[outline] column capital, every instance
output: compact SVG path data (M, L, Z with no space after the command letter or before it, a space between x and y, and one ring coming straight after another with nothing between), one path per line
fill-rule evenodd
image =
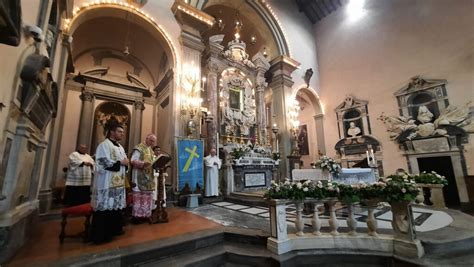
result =
M220 67L219 68L219 63L215 60L211 58L210 57L207 61L206 66L210 74L211 73L216 73L216 75L219 71Z
M299 62L289 57L284 55L281 55L277 57L270 61L270 68L269 70L275 75L281 74L286 75L290 75L294 72L293 71L297 69L300 64Z
M94 94L93 93L89 91L83 90L80 96L80 98L83 102L88 101L88 102L92 102L94 98Z
M62 35L62 45L68 47L71 45L73 39L70 35L63 32L62 31L61 37Z
M202 53L205 49L206 48L202 41L202 40L200 37L188 32L184 31L182 31L180 36L180 40L183 46L187 47L200 52Z
M136 100L134 103L134 108L135 110L139 110L143 111L145 108L144 101L142 100Z
M318 114L313 116L315 120L322 119L324 116L324 114Z
M199 9L187 3L183 0L175 0L173 5L171 9L176 19L179 23L183 31L187 31L195 34L196 35L210 28L214 25L215 21L214 17Z

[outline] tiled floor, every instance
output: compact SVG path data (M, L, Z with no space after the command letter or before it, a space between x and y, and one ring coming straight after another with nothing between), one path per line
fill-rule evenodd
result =
M54 220L42 222L37 225L33 235L29 241L6 266L35 266L35 264L43 263L78 256L85 254L105 251L149 241L156 240L202 230L220 227L220 225L212 221L177 208L168 208L169 223L153 224L128 225L124 228L125 234L117 237L109 243L98 245L83 243L80 238L66 238L62 246L59 242L58 238L60 230L60 220ZM70 218L66 228L66 234L80 233L83 229L83 218Z
M415 222L416 231L422 232L435 230L449 225L454 220L448 214L442 211L428 209L420 207L413 207L413 214ZM262 217L268 220L269 218L269 212L267 207L239 205L229 202L224 202L211 203L215 206ZM392 213L389 206L381 206L374 211L374 213L377 220L379 229L392 229L391 221L392 219ZM367 209L363 207L357 206L355 208L355 218L358 222L358 227L366 227ZM346 207L341 206L336 209L336 215L340 226L346 225L347 211ZM294 222L296 218L296 210L293 204L287 207L287 222ZM319 216L323 221L323 226L327 226L327 220L330 216L326 213L324 213ZM304 215L303 216L306 225L311 225L312 214Z

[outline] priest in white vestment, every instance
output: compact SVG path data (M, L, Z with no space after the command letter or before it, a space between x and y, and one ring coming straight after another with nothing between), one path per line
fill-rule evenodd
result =
M114 236L123 234L122 224L123 222L122 210L126 207L126 201L125 180L129 162L124 149L119 142L124 137L124 130L121 125L113 124L108 126L107 138L97 147L96 154L96 175L95 175L92 188L91 205L94 211L92 219L91 230L91 240L95 243L101 243L111 241Z
M131 157L132 173L132 193L133 197L132 222L137 223L148 221L152 214L152 210L154 206L154 195L156 195L156 182L153 173L152 164L154 160L154 153L152 148L156 143L156 136L153 134L148 134L144 142L137 145L134 149Z
M205 195L206 197L217 196L219 195L219 170L221 166L221 161L216 154L216 149L212 148L209 155L204 158L204 163L206 168L205 191Z
M84 143L77 146L77 150L69 155L69 159L68 170L66 180L66 186L64 199L64 203L68 206L74 206L83 204L90 203L90 190L91 188L92 174L94 167L94 161L92 157L86 153L87 151L87 147Z

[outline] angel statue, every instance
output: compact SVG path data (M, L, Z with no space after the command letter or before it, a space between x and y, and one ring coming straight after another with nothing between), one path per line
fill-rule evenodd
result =
M469 125L471 122L469 116L469 107L472 102L473 101L470 101L458 108L453 106L448 106L440 115L434 122L435 129L436 128L440 127L438 126L447 125L454 125L459 127L463 127Z
M387 131L390 132L390 136L391 140L403 139L404 138L410 139L416 136L417 126L414 121L411 117L397 116L386 116L383 112L378 119L382 121L387 127Z

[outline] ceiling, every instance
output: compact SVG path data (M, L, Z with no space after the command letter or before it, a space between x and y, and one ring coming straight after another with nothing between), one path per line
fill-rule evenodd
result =
M342 6L341 0L295 0L300 12L303 12L313 25L314 24L321 20L328 15L333 12L337 9Z
M216 21L221 18L225 26L221 31L216 23L210 30L204 34L204 38L218 34L224 34L225 36L222 45L226 46L228 42L234 39L234 35L235 31L234 27L237 17L243 24L240 34L242 39L247 45L247 52L251 57L259 51L263 53L264 47L270 60L278 55L278 49L272 33L266 23L256 11L243 0L235 0L233 1L208 1L203 10L210 15L216 18ZM251 44L251 37L253 36L257 38L255 44Z
M170 49L163 38L155 29L148 29L149 26L143 24L141 20L134 16L121 11L116 11L113 16L109 16L104 12L99 16L87 20L81 23L73 33L72 54L74 62L83 56L91 56L95 59L114 58L121 60L128 63L141 72L145 71L152 79L153 87L159 82L159 77L167 66L163 62L169 62ZM129 56L123 53L125 46L129 47Z

